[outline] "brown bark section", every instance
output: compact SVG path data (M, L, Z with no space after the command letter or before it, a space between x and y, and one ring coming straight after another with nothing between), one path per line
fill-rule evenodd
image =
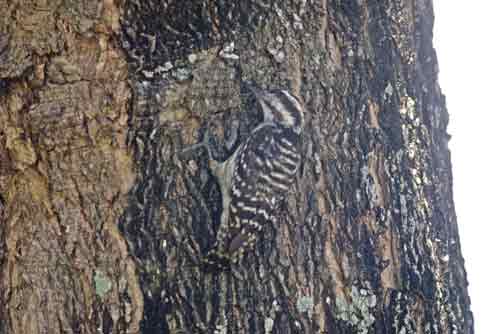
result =
M128 72L124 56L111 37L117 26L118 10L111 0L101 3L94 1L69 1L39 2L9 1L0 5L3 16L1 41L4 45L0 58L0 75L3 85L0 100L0 156L0 191L3 202L2 231L3 251L0 281L2 305L0 314L2 331L6 333L59 333L66 332L93 333L109 325L117 332L118 319L123 318L128 330L137 332L142 314L142 296L135 272L135 262L129 258L126 243L117 228L117 221L125 208L125 195L134 182L133 163L126 145L128 105L131 93L127 83Z
M0 333L139 333L474 333L452 199L446 110L437 80L437 62L431 42L433 13L431 1L329 1L211 0L189 1L17 1L1 2L0 35L0 266ZM290 89L307 103L306 129L302 146L303 165L275 226L267 226L256 248L229 272L203 272L198 262L215 237L221 208L220 191L207 166L207 155L198 151L187 157L179 154L183 147L199 142L205 130L213 134L216 157L223 161L260 121L252 96L244 92L244 81L253 81L263 87Z

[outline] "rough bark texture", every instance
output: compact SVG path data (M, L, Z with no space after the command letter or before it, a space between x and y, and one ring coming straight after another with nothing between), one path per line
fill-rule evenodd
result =
M437 80L437 61L432 45L433 10L431 0L356 1L324 0L263 0L31 1L0 1L0 155L0 333L441 333L473 333L473 323L452 198L452 181L446 129L448 116ZM267 88L286 88L301 96L307 105L306 129L302 145L303 166L274 226L267 226L256 248L229 272L202 272L198 261L215 237L221 209L220 191L207 166L207 154L198 151L186 158L178 151L199 141L206 130L215 136L217 159L224 160L260 121L254 100L241 88L246 80Z

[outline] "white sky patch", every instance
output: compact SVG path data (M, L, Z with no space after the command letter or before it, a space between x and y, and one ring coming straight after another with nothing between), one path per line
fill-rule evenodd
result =
M500 299L500 287L498 283L500 271L500 103L500 2L492 0L464 1L434 0L435 19L434 32L434 46L437 51L440 71L439 82L446 99L450 120L448 131L452 136L450 147L452 158L455 206L457 214L462 249L469 282L469 291L475 323L475 333L484 334L498 333L498 303Z

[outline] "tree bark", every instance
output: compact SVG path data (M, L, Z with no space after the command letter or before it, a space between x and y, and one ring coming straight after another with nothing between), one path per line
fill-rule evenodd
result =
M0 121L0 333L473 333L473 322L453 203L445 101L437 81L438 66L432 43L433 10L431 0L360 1L320 0L260 0L34 1L0 1ZM207 130L215 137L215 158L224 161L261 121L253 99L242 87L252 81L264 88L284 88L303 98L307 109L305 131L301 145L302 165L276 223L266 226L255 248L228 272L205 272L198 262L214 240L221 213L221 193L203 151L184 156L179 151L200 141Z

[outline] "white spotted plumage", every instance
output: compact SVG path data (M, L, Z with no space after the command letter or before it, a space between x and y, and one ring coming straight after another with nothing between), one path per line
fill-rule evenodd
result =
M255 245L258 234L265 224L275 222L278 212L278 205L285 197L292 186L300 163L299 145L304 121L304 110L300 100L285 90L265 91L259 91L253 90L264 116L264 122L254 129L244 142L226 161L219 163L211 161L210 166L212 171L217 178L221 189L223 201L220 227L218 231L216 244L211 248L205 260L209 265L226 266L236 261L249 249Z

